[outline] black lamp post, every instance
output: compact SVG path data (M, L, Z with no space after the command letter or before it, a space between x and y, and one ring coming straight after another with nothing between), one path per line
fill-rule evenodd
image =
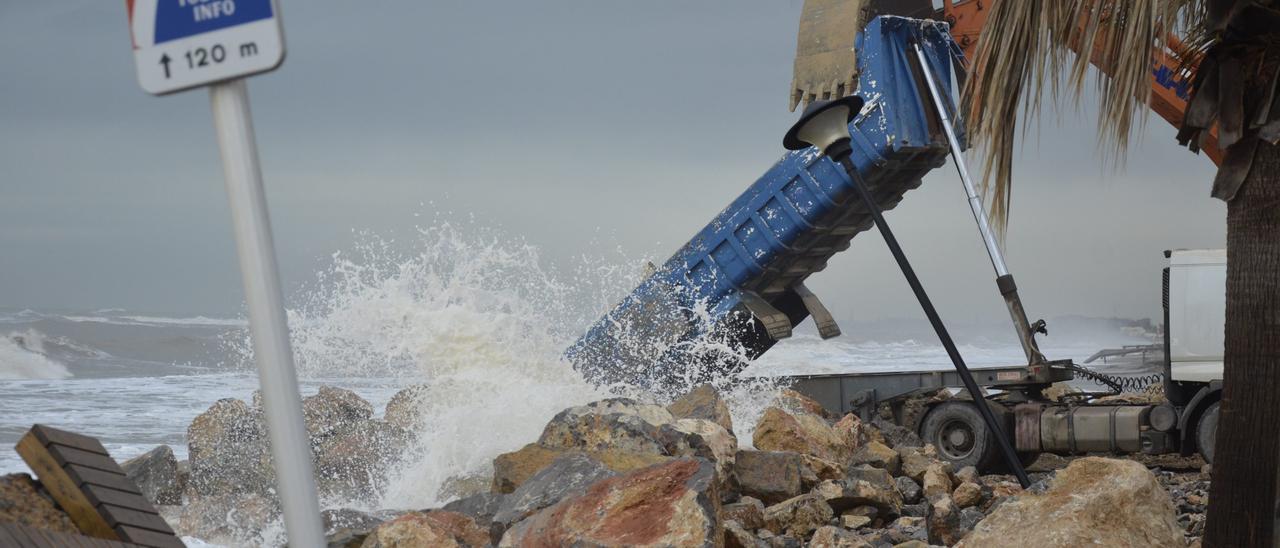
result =
M1008 465L1024 488L1030 486L1030 481L1011 443L990 409L943 323L886 222L878 205L863 182L851 158L851 137L848 124L852 122L862 107L864 100L856 95L834 100L815 102L809 105L784 138L783 145L791 151L815 146L844 168L854 188L872 217L946 351L991 434L995 437Z

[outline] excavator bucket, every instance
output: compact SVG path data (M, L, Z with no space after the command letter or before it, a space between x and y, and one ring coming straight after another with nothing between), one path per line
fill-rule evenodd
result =
M804 0L799 28L793 79L790 96L790 107L792 111L813 101L831 99L851 94L855 91L858 77L857 57L854 46L857 33L862 27L862 23L877 15L897 15L918 18L932 18L934 11L931 0Z

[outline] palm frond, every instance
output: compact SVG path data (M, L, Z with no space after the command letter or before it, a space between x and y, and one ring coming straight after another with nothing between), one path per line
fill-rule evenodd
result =
M997 0L992 3L971 67L973 76L966 82L963 100L970 139L980 149L985 173L983 186L989 201L992 222L1002 233L1007 225L1011 194L1012 162L1018 114L1022 110L1024 126L1039 114L1046 90L1055 104L1064 90L1077 101L1083 94L1091 64L1100 69L1097 84L1100 107L1098 118L1099 145L1118 161L1127 147L1133 129L1143 123L1150 91L1152 53L1165 48L1174 30L1201 26L1202 0Z

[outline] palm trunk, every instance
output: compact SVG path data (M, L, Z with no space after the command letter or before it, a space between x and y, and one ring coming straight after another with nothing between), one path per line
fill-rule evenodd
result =
M1280 464L1280 146L1260 144L1251 171L1236 196L1228 203L1227 265L1224 386L1216 445L1204 546L1219 548L1273 546L1277 504L1277 468Z

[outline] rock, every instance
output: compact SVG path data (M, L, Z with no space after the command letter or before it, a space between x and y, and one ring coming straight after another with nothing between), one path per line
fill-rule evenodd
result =
M768 504L774 504L799 495L802 489L801 476L802 460L798 454L786 452L760 451L739 451L735 458L733 477L742 493L759 499Z
M666 445L667 454L679 457L700 457L710 460L716 464L718 475L723 483L727 479L732 471L738 448L736 439L731 432L715 422L709 420L692 418L678 419L673 425L661 427Z
M909 504L913 504L919 501L921 496L921 486L909 477L904 476L900 476L894 479L895 485L902 496L904 503Z
M913 504L903 504L901 512L903 516L920 517L926 517L928 514L930 504L926 501Z
M814 534L808 545L809 548L869 548L872 546L855 534L837 527L831 526L824 526L817 529Z
M982 511L975 507L969 507L967 508L963 508L960 513L960 526L966 533L973 530L980 521L985 518L985 514Z
M860 447L854 452L850 461L850 466L861 465L865 464L888 471L891 475L898 475L901 470L901 457L896 451L879 442L872 441Z
M983 482L975 467L971 466L965 466L955 473L954 475L956 482L960 483L969 482L977 484L981 486Z
M728 520L724 522L724 538L723 543L725 548L762 548L768 545L752 534L748 528L737 522L732 520Z
M279 518L281 510L277 501L266 496L254 493L230 492L217 495L197 495L190 498L182 508L175 531L182 536L192 536L213 544L236 545L252 544L266 527Z
M792 389L783 389L775 399L773 405L792 413L800 413L814 415L826 421L832 421L837 418L833 415L818 402Z
M774 533L803 538L824 525L834 516L833 510L820 495L810 492L765 508L764 512L765 528Z
M709 384L703 384L688 392L666 407L674 419L699 419L708 420L721 426L728 432L733 433L733 426L729 408L720 396L717 390Z
M534 444L529 444L517 451L499 455L493 462L494 475L491 490L496 493L511 493L530 477L547 466L559 456L570 451L562 449L553 449ZM649 453L631 453L623 451L585 451L587 455L603 464L614 472L625 473L672 460L671 457Z
M929 543L916 539L915 539L893 545L893 548L929 548Z
M873 521L872 517L863 515L845 514L840 517L840 525L846 529L855 530L868 525Z
M456 500L444 505L442 509L467 515L480 524L490 523L501 507L508 495L496 493L479 493Z
M715 546L724 541L718 521L719 504L714 465L702 459L678 459L594 483L584 494L570 497L518 523L503 536L500 546L629 545L672 546Z
M822 481L843 479L846 472L846 466L811 455L801 455L801 473L803 488L808 489Z
M484 472L465 472L448 477L443 481L438 489L436 496L439 500L447 500L467 498L477 494L490 492L493 481L492 475Z
M504 530L522 519L558 502L567 496L584 492L586 488L600 480L616 475L602 464L581 453L567 453L559 457L548 466L534 475L507 497L493 518L493 522Z
M753 433L753 443L756 449L770 451L786 451L816 456L837 463L846 462L855 447L856 441L848 439L845 433L838 431L828 422L824 415L807 412L808 405L794 404L790 411L781 406L773 406L766 409L757 424ZM798 401L793 398L789 400L781 397L779 401Z
M967 481L956 487L951 496L957 507L961 509L977 505L981 501L982 495L982 489L978 484Z
M588 406L565 409L555 416L548 424L538 442L543 448L594 451L610 449L634 453L668 454L664 444L660 426L650 422L637 413L597 413ZM666 414L665 409L656 408Z
M930 504L927 520L928 539L930 543L951 546L960 541L968 531L963 526L961 522L961 510L950 497L942 497Z
M1121 546L1184 546L1185 542L1172 503L1151 472L1136 462L1095 457L1077 459L1057 474L1048 490L1042 494L1025 493L1002 503L963 540L962 546L975 547L1026 546L1077 546L1098 545Z
M459 513L438 510L425 512L411 512L378 526L366 539L361 548L411 548L428 546L445 548L460 547L482 547L490 544L489 534L480 527L469 517Z
M266 494L273 490L275 477L268 450L265 427L261 414L242 401L234 399L221 399L194 419L187 430L189 461L191 469L190 488L196 495L216 495L235 492Z
M765 507L762 501L746 495L738 502L724 505L721 512L722 520L732 520L747 529L752 530L764 527L764 521L763 512Z
M935 462L928 467L923 477L922 486L923 494L926 500L932 502L942 497L950 495L952 491L952 481L949 464Z
M907 428L891 422L879 419L872 420L872 426L879 431L882 442L889 446L894 448L917 447L923 447L925 444L913 430Z
M373 410L371 404L350 390L322 385L317 394L304 398L302 404L303 415L307 430L314 443L337 433L351 429L372 418Z
M43 493L41 485L28 475L19 473L0 476L0 523L16 523L36 528L57 532L79 534L79 530L70 519L68 515L57 506L47 494Z
M384 521L368 513L352 509L351 508L323 510L321 514L323 527L326 535L333 535L342 530L347 530L353 532L352 537L362 533L366 535Z
M858 506L866 505L873 506L884 516L898 516L901 510L902 502L901 494L897 490L892 477L884 470L864 466L851 469L848 479L837 481L824 481L811 492L821 496L826 503L839 512Z
M1063 381L1061 382L1056 382L1042 392L1043 396L1048 400L1054 402L1061 402L1065 398L1073 395L1082 394L1081 390L1069 384L1068 382Z
M182 486L179 480L177 462L172 450L168 445L161 445L145 453L124 462L121 466L130 480L136 484L144 497L154 505L172 505L181 504Z
M326 535L326 548L360 548L367 538L369 533L350 529L340 529L332 533Z
M422 384L417 384L399 391L390 399L385 408L383 420L392 425L412 431L416 431L421 424L427 404L428 385Z
M408 438L407 431L382 421L366 420L337 430L315 450L315 475L321 496L336 497L352 500L368 499L385 485L387 471L397 462ZM321 395L326 393L322 388Z
M918 483L922 482L925 473L929 467L935 463L939 462L933 455L932 446L927 446L923 448L919 447L901 447L896 449L901 458L901 474L910 478Z

